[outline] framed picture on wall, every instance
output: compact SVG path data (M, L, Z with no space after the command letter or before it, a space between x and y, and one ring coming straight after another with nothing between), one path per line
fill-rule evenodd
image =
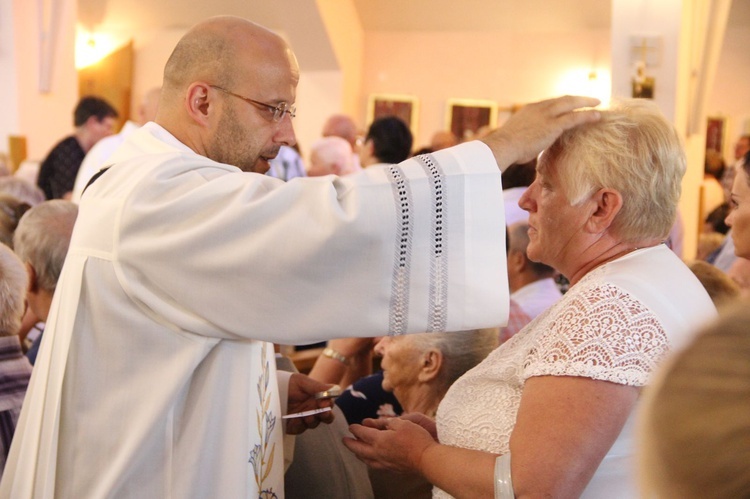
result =
M418 106L418 100L415 96L395 94L372 94L369 98L367 115L368 119L368 125L378 118L390 116L396 116L405 122L411 130L412 134L416 136L417 128Z
M723 155L725 143L726 117L714 116L712 117L707 117L706 142L706 150L711 149L717 151Z
M494 129L497 125L498 108L496 102L487 100L461 99L449 99L447 103L446 122L446 127L461 141L471 138L481 128L487 126Z

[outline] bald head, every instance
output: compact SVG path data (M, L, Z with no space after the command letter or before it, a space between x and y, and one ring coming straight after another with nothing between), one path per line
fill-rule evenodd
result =
M346 140L353 150L355 146L358 132L357 127L353 119L347 115L337 114L329 117L324 126L322 132L322 137L329 137L333 136L340 137Z
M355 171L353 160L351 147L345 139L335 136L330 136L319 139L311 145L310 162L310 168L308 172L308 176L319 176L331 174L340 175L346 175Z
M165 65L162 100L172 99L176 93L179 98L182 92L194 81L205 81L227 88L234 88L236 82L246 76L243 72L259 65L264 65L274 58L294 57L286 43L276 34L264 27L242 18L230 16L216 16L208 19L196 25L188 31L178 43Z
M296 141L293 130L290 113L276 115L274 109L283 105L289 110L296 101L296 88L299 78L299 67L293 53L283 39L268 29L244 19L230 16L212 17L191 28L177 44L165 67L163 84L157 114L155 121L195 152L218 162L236 166L245 171L264 173L282 145L292 146Z

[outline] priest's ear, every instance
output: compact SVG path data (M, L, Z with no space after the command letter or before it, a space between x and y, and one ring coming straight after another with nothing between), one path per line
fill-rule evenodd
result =
M216 105L217 99L220 98L218 94L220 91L203 82L193 82L188 88L185 97L185 108L189 116L197 123L206 127L209 123L209 115L212 107Z

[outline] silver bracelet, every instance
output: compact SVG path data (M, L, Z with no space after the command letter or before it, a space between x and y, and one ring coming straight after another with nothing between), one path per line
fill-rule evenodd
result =
M336 360L347 366L349 365L349 360L343 355L339 352L327 346L322 353L323 356Z
M495 484L494 491L495 489L494 499L514 499L514 492L511 477L511 456L509 452L500 456L496 459L494 473Z

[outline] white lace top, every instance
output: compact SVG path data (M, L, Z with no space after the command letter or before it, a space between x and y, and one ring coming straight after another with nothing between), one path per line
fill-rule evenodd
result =
M645 386L655 367L673 346L683 344L692 330L715 315L715 310L706 292L689 270L672 252L662 245L633 252L590 272L559 301L454 383L440 405L437 414L438 435L442 444L506 454L526 379L533 376L549 375L586 377L634 386ZM617 440L593 477L582 497L638 497L631 475L632 422L629 418ZM450 497L442 491L434 488L434 497Z

